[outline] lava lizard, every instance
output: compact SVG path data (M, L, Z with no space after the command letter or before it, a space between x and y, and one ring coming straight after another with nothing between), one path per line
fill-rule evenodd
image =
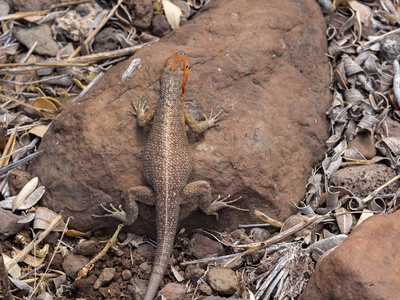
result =
M136 186L129 189L125 202L125 212L121 207L108 209L101 205L109 214L103 215L115 217L128 226L138 218L138 207L136 201L156 206L157 247L149 282L145 295L144 300L154 300L171 256L178 223L179 205L187 203L198 198L198 207L207 214L218 216L217 211L225 207L244 210L229 204L241 199L227 200L230 196L213 200L210 185L204 180L187 183L192 169L192 163L189 151L185 123L194 133L201 133L211 127L216 126L216 122L220 121L222 110L213 117L205 117L204 121L197 123L185 107L183 99L188 78L189 68L187 57L183 51L179 51L165 60L164 66L160 79L160 98L154 110L146 107L147 102L140 100L137 107L132 100L133 114L137 118L138 126L142 127L154 120L143 154L143 165L144 175L149 186Z

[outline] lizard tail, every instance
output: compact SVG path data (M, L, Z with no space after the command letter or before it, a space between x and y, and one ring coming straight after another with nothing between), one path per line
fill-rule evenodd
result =
M150 277L149 284L148 286L143 300L154 300L158 291L158 289L160 285L163 278L163 275L157 274L153 272L152 273Z
M153 266L148 285L145 295L144 300L154 300L161 282L164 274L169 264L173 248L174 241L177 229L178 221L179 206L175 208L173 204L169 204L167 208L162 205L158 205L159 201L156 208L157 212L157 246L153 264Z

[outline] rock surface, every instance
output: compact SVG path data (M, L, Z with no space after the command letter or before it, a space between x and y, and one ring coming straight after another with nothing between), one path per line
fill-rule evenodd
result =
M40 55L45 55L53 57L58 53L59 48L56 42L53 40L51 30L49 26L45 24L41 25L28 28L24 28L19 30L16 35L17 39L29 49L33 46L33 44L37 41L38 43L34 50L34 52Z
M103 213L98 204L123 204L122 198L130 186L145 185L140 159L150 127L137 128L136 120L125 112L131 110L130 99L137 102L141 95L152 107L158 99L158 82L164 59L179 50L185 50L191 67L186 96L188 109L199 120L211 110L216 112L223 108L227 116L218 127L212 128L203 135L189 134L189 145L193 160L194 170L188 182L201 179L210 182L215 198L218 194L244 197L237 205L250 209L250 213L226 209L219 212L219 222L199 211L180 225L188 229L203 227L220 229L235 228L240 223L258 223L252 211L258 209L282 221L296 211L291 201L297 202L303 197L310 170L323 158L328 129L325 113L330 104L328 67L326 55L325 23L317 3L304 0L295 2L287 0L260 1L255 4L244 0L229 1L211 1L195 19L164 37L159 42L138 51L131 59L140 59L140 66L124 82L120 78L132 60L121 63L111 70L82 98L66 107L56 118L47 132L39 148L45 152L32 163L30 171L38 175L47 192L43 204L74 218L70 223L72 227L82 230L115 226L118 222L113 219L94 219L90 215ZM139 234L155 235L154 208L139 203L140 217L129 229Z
M165 299L172 300L182 300L185 298L186 290L185 286L181 284L175 283L169 283L164 286L159 293L165 297Z
M63 262L62 265L64 271L69 277L74 279L76 278L78 273L89 261L89 259L84 256L71 253L70 253Z
M222 244L202 234L196 233L195 233L190 241L190 244L191 250L194 256L198 259L209 257L221 256L225 254L224 251Z
M377 188L381 186L388 181L397 175L395 170L386 165L377 163L372 165L346 167L335 172L330 179L330 183L335 186L342 186L352 191L357 197L366 197ZM395 182L383 189L382 193L390 194L395 192L399 186L399 184Z
M94 289L98 289L103 286L105 286L110 283L113 279L115 274L115 268L104 268L101 273L99 277L96 281L94 285Z
M78 43L81 37L88 37L90 29L97 15L103 10L99 4L95 2L81 4L75 7L62 16L56 19L52 26L52 30L54 35L61 37L65 37L72 40Z
M300 298L301 300L310 299L362 299L366 300L391 299L398 299L398 294L400 283L400 261L399 257L400 241L400 211L388 216L386 215L373 216L363 222L359 227L355 228L347 239L318 265Z
M221 295L233 295L237 291L239 287L238 283L236 279L235 273L232 269L224 268L218 268L216 269L212 269L208 271L207 277L207 281L210 285L212 289L216 292Z
M30 1L22 0L5 0L6 2L10 4L10 6L14 12L36 11L39 11L49 9L51 5L56 4L60 3L59 2L58 0L28 0Z

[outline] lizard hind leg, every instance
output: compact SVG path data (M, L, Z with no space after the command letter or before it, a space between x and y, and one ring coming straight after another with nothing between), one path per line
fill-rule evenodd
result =
M110 209L107 208L102 204L99 205L108 213L103 215L91 215L94 217L112 217L117 219L125 225L131 225L137 219L139 212L138 206L136 200L146 204L151 205L155 205L155 201L154 192L152 188L148 186L136 186L129 189L125 198L125 211L120 204L117 209L111 202L110 205Z
M248 211L247 209L243 209L229 204L236 202L241 199L241 196L233 200L227 201L230 197L230 195L222 199L219 195L215 201L212 197L211 190L209 183L203 180L192 182L187 184L182 191L182 204L184 205L198 198L198 208L199 208L208 215L215 215L218 220L218 215L217 211L224 208L230 208L243 211ZM190 209L194 210L193 207Z

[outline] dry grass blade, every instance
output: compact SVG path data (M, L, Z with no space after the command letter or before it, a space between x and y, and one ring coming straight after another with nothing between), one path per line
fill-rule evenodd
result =
M5 21L10 20L8 21L22 19L26 17L32 16L36 16L45 15L51 11L49 10L44 10L42 11L37 11L23 12L19 12L0 17L0 21Z
M10 164L4 167L0 168L0 175L2 175L8 172L17 167L22 165L36 157L43 153L43 150L36 152L29 155L24 158Z
M4 75L9 74L16 74L35 71L52 67L82 66L87 66L97 61L120 57L134 54L136 52L143 47L150 44L155 42L151 42L143 44L134 46L118 50L110 51L89 55L83 56L62 61L53 61L37 63L33 65L26 63L20 63L0 64L0 74Z
M16 128L11 134L9 138L5 148L0 159L0 167L3 167L7 165L9 161L10 157L9 154L12 153L13 150L15 145L16 135Z
M322 215L324 216L315 216L310 218L306 221L300 223L288 229L283 232L276 235L265 241L255 243L239 245L235 245L231 244L230 246L236 248L249 248L258 247L260 246L265 247L269 245L277 243L294 234L304 229L315 225L322 221L327 215Z

